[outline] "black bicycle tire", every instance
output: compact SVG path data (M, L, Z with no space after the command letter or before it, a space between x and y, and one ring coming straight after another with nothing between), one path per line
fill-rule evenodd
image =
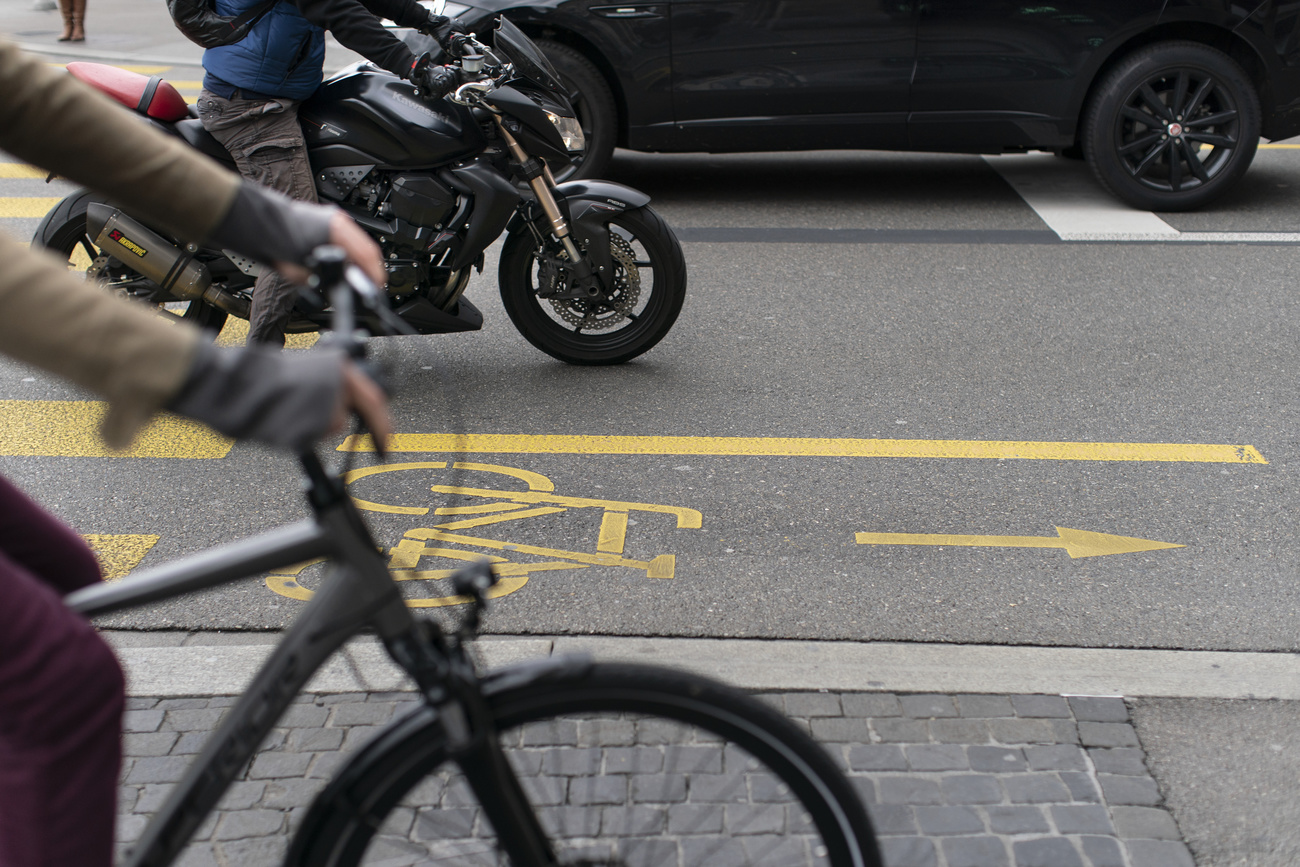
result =
M745 749L785 784L812 817L834 867L881 867L875 834L857 792L824 749L793 723L767 705L732 687L687 672L645 665L608 663L575 667L521 683L505 675L485 681L485 695L500 730L565 714L588 712L633 712L697 726ZM408 728L398 740L390 741L383 756L371 758L368 773L348 780L346 768L322 793L303 822L285 863L318 867L351 867L359 863L383 819L414 786L449 760L435 733L442 730L423 706L392 725L394 729Z

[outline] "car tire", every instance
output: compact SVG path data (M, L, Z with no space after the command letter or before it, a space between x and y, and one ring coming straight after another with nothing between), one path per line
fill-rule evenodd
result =
M1222 195L1240 180L1254 158L1260 134L1260 107L1253 83L1238 64L1223 52L1195 42L1177 41L1157 44L1140 50L1123 60L1101 83L1086 112L1082 142L1089 166L1102 187L1135 208L1157 211L1182 211L1197 208Z
M1144 211L1191 211L1228 192L1249 168L1260 139L1260 105L1254 84L1234 60L1216 49L1194 42L1165 42L1134 52L1105 77L1088 107L1083 132L1083 149L1096 180L1116 197Z
M555 67L567 91L586 139L586 149L581 159L574 161L573 165L554 173L559 181L601 177L611 158L617 137L617 107L611 90L603 75L583 54L568 45L548 40L537 40L537 44Z

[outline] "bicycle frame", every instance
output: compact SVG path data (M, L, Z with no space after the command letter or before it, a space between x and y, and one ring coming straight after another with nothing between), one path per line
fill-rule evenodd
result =
M351 638L372 626L394 660L412 676L426 700L425 711L439 719L446 748L462 769L494 827L511 829L502 842L514 863L528 867L554 866L555 858L534 813L501 750L469 656L449 647L438 630L412 616L365 524L338 478L327 473L314 453L300 457L311 484L308 496L317 517L136 574L118 584L90 587L70 595L65 601L71 609L90 617L237 580L317 557L329 557L336 566L281 640L145 830L128 863L131 867L164 867L174 860L293 700L330 656Z
M319 557L331 559L333 567L320 590L312 597L145 829L128 862L129 867L164 867L174 860L297 695L334 652L369 627L379 635L393 660L414 679L452 760L459 764L492 825L500 830L504 850L518 867L554 867L556 859L534 812L501 749L477 676L462 643L474 633L492 575L485 562L460 570L475 600L454 644L431 622L416 619L410 612L365 521L349 497L342 479L326 470L315 452L300 454L314 518L138 573L118 584L89 587L65 597L68 607L88 618L235 581ZM319 284L330 287L337 343L357 362L364 361L364 346L355 335L354 300L386 322L381 292L353 267L345 268L342 250L319 247L315 254Z
M361 519L345 496L335 502L315 502L317 520L299 523L142 572L119 583L88 588L67 597L67 606L89 617L237 580L316 557L330 557L339 565L285 635L144 832L130 865L166 865L175 858L296 696L325 661L350 638L372 625L387 644L415 632L415 623ZM342 485L327 477L314 455L303 457L316 491L321 481L341 490Z

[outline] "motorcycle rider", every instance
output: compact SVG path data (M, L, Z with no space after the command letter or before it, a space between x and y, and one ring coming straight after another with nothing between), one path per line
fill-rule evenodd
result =
M122 673L111 651L86 620L64 607L59 596L100 580L96 559L78 535L0 478L0 865L8 867L108 867L112 864L124 692ZM381 443L390 431L383 392L338 353L316 351L286 355L265 349L218 350L184 323L168 322L138 305L112 297L68 272L66 263L0 235L0 351L106 396L111 403L101 431L111 446L124 447L152 413L164 407L211 424L225 434L298 449L345 423L348 409L363 416ZM0 41L0 148L22 159L95 188L193 242L215 242L304 277L303 262L316 246L332 240L378 281L384 274L380 251L366 234L337 209L297 203L241 179L166 136L158 134L97 92Z
M326 29L343 45L393 73L420 84L435 70L426 54L418 57L381 24L381 17L431 34L443 45L453 33L465 31L454 19L432 14L414 0L281 0L259 19L244 39L232 44L206 50L202 59L206 74L197 106L202 125L230 152L243 176L304 201L316 201L315 186L298 117L299 104L322 84ZM284 328L292 312L296 289L278 274L263 272L254 285L248 342L284 345ZM216 0L215 11L222 16L236 16L257 8L263 0Z

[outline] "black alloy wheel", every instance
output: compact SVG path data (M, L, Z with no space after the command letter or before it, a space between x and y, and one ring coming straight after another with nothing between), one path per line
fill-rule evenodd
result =
M558 182L602 177L611 158L617 137L618 112L614 97L603 75L583 54L568 45L548 40L537 40L538 44L559 74L569 100L574 109L586 141L585 152L568 166L553 166L552 170Z
M683 306L687 285L687 268L679 242L661 217L648 206L623 211L611 217L608 223L610 251L615 270L614 288L607 300L563 299L544 295L563 286L563 278L553 265L567 258L553 238L540 249L532 232L524 228L509 234L503 244L498 267L499 291L508 316L522 335L537 348L562 361L576 365L610 365L623 363L653 348L668 332Z
M1116 197L1143 210L1180 211L1198 208L1229 190L1244 174L1256 153L1260 132L1260 108L1254 85L1238 64L1221 51L1193 42L1166 42L1140 50L1122 62L1100 85L1086 114L1082 141L1089 165L1100 183Z

